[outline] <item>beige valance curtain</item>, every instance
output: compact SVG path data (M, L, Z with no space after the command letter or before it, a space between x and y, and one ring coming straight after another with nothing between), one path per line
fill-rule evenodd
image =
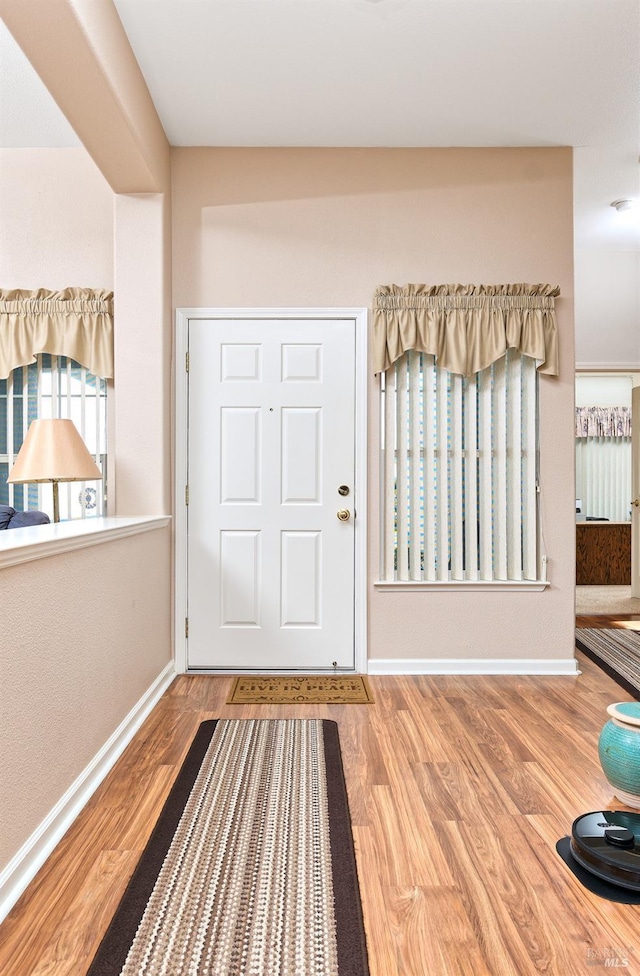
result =
M35 291L17 290L0 290L0 378L6 379L14 368L32 363L36 355L43 352L72 358L98 376L105 378L113 378L113 292L79 288L68 288L57 292L41 289Z
M499 359L512 347L537 360L539 372L558 375L558 348L554 298L559 295L559 287L544 284L474 285L442 285L408 284L383 286L376 290L373 307L373 356L375 373L384 371L408 350L421 351L435 356L437 365L453 373L472 375Z

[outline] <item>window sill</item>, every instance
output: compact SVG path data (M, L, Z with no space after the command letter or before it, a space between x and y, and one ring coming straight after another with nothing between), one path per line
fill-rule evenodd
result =
M38 559L100 544L166 527L170 521L169 515L159 517L107 517L47 524L6 530L0 532L0 569Z
M374 581L374 587L379 590L390 592L429 591L470 592L468 591L485 592L541 592L551 585L548 581L541 580L529 581L488 581L484 580L454 581L442 580L440 581Z

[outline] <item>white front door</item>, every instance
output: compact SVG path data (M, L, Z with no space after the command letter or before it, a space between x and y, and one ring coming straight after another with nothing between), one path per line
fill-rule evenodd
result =
M631 528L632 540L632 567L631 596L640 598L640 387L633 387L632 394L632 499L631 512L632 524Z
M187 663L189 669L275 670L354 669L355 381L355 320L191 319L188 326L188 411L187 610L188 622Z

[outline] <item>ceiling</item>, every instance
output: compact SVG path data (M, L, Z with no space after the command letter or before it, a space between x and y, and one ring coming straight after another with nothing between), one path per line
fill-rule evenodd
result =
M608 205L614 198L639 196L640 118L640 0L114 0L171 145L182 146L575 146L575 229L577 246L636 249L640 243L638 214L617 212ZM77 146L77 138L4 26L0 31L0 146Z

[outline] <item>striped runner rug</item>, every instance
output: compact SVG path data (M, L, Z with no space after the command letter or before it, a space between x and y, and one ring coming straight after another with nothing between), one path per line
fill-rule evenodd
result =
M202 723L139 863L88 972L88 976L343 976L368 976L368 965L349 813L336 724L327 720L221 720Z
M636 699L640 698L640 632L623 628L577 628L576 633L576 646L597 664Z

